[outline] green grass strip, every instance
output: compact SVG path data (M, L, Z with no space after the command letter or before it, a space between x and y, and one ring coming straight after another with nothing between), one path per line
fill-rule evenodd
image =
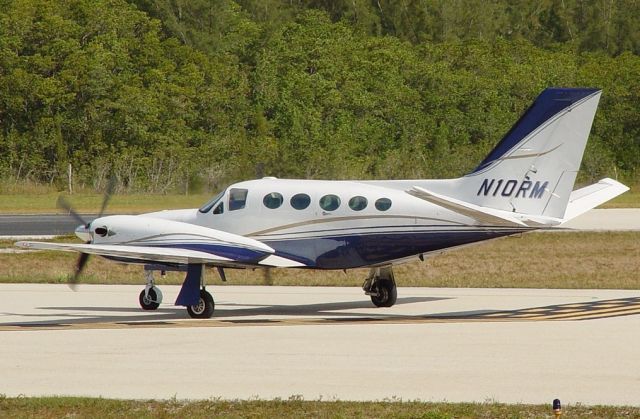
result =
M294 396L287 400L269 400L229 401L219 400L191 401L169 400L164 401L152 400L139 401L96 398L50 397L31 398L27 397L10 398L0 396L0 417L15 418L59 418L63 417L84 418L186 418L269 418L273 417L304 418L412 418L438 419L459 418L548 418L554 417L551 405L504 404L500 403L428 403L396 400L373 402L321 401L306 401ZM563 418L640 418L640 407L594 406L578 405L564 406Z

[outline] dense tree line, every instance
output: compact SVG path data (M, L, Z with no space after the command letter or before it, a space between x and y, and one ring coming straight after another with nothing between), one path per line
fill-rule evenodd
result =
M581 172L582 180L618 174L637 182L640 172L640 2L630 0L456 1L334 0L0 0L0 179L49 182L66 188L68 166L72 167L75 184L100 189L111 172L117 176L121 190L180 191L203 186L212 190L230 181L264 175L319 178L455 177L474 167L512 125L540 91L548 86L595 86L604 91Z

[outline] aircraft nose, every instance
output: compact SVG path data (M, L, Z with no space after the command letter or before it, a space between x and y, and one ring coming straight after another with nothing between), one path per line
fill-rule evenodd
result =
M76 236L85 242L87 242L91 241L91 237L90 230L88 225L80 224L75 230L75 232Z

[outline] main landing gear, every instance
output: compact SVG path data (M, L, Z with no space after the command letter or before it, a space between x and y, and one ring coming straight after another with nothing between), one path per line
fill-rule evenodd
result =
M366 295L369 295L374 305L378 307L390 307L394 305L397 299L397 288L392 269L389 265L388 267L374 268L371 269L369 276L365 281L362 287Z
M194 305L187 305L187 311L191 318L195 318L202 319L211 318L213 314L215 308L215 304L212 295L203 288L200 292L200 297L198 303Z
M215 305L213 297L205 288L203 274L204 267L201 265L189 265L186 277L175 304L185 306L190 317L201 319L211 318L215 309ZM152 268L150 269L145 269L145 276L146 284L145 289L140 292L139 297L139 303L143 310L156 310L162 302L163 297L161 291L155 284Z

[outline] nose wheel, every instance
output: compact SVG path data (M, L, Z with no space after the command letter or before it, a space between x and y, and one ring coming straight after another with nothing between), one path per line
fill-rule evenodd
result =
M139 295L139 303L143 310L156 310L159 306L162 301L162 294L159 288L154 286L148 289L142 290Z
M156 310L162 302L163 297L162 293L159 288L155 286L155 282L152 270L145 270L145 276L146 284L145 289L142 290L139 295L139 304L143 310Z
M187 305L187 311L191 318L204 319L211 318L213 314L215 308L215 304L212 295L204 289L200 289L200 297L198 303L194 305Z

